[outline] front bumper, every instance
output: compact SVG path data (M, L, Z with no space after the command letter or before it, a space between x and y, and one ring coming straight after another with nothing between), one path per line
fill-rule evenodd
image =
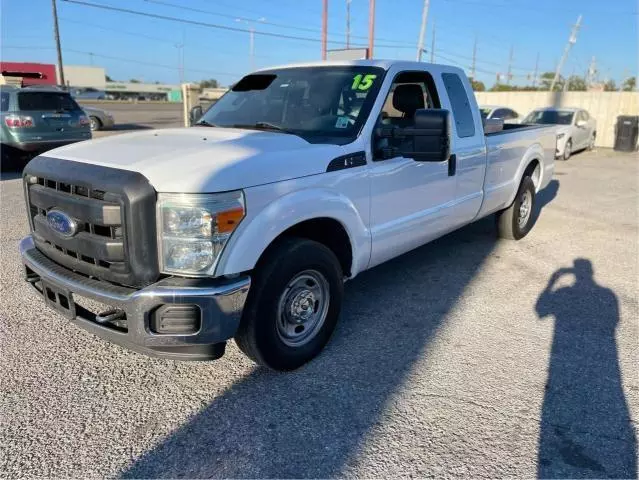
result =
M139 290L89 278L58 265L40 252L35 246L31 236L26 236L20 243L20 252L25 269L26 279L43 297L47 305L57 310L79 326L107 340L143 354L179 360L210 360L222 357L226 341L235 335L250 285L250 277L244 276L229 280L193 279L170 277ZM200 312L199 328L195 333L183 334L154 333L151 328L151 318L158 309L165 305L196 305ZM125 317L113 322L105 320L106 315L93 313L75 301L74 294L108 305L123 313Z

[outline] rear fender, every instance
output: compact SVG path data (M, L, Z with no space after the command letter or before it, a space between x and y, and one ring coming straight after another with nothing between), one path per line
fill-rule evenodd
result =
M216 266L215 276L235 274L252 270L265 250L281 234L290 228L302 222L316 218L328 218L336 220L343 226L350 240L353 260L351 268L351 277L367 267L370 259L371 243L370 233L354 204L345 196L325 188L315 188L289 193L272 202L267 203L265 207L254 215L250 215L250 207L246 218L240 224L229 240Z
M540 170L539 179L535 184L537 192L544 183L544 177L547 173L544 168L545 163L544 160L544 150L541 144L535 143L528 148L522 158L514 179L514 186L508 200L507 205L511 205L515 198L525 172L531 163L536 160L538 161Z

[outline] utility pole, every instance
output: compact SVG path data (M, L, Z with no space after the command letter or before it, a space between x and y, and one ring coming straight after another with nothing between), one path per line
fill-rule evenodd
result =
M350 36L351 32L350 27L350 9L351 1L353 0L346 0L346 49L350 49Z
M435 45L436 25L434 21L433 23L432 38L430 56L430 63L434 63L434 59Z
M586 86L587 88L594 84L596 80L597 71L596 66L596 58L594 55L591 59L591 62L587 71L586 80Z
M477 35L475 35L472 58L471 73L470 77L474 80L475 79L476 67L476 63L477 43Z
M565 48L562 56L559 62L553 79L550 86L550 91L553 91L555 85L559 79L563 66L573 45L576 43L577 34L581 26L582 16L583 15L579 15L576 23L573 27L567 44Z
M533 75L532 84L533 87L536 87L537 80L538 74L539 59L540 55L538 51L536 58L535 67Z
M56 44L57 55L58 71L58 80L61 85L66 85L64 74L63 65L62 53L61 48L59 31L57 9L56 0L52 0L52 8L54 28L54 36Z
M421 61L423 50L424 52L424 40L429 9L429 0L424 0L424 4L422 14L421 24L418 44L416 60Z
M509 57L508 67L506 80L506 84L509 85L511 81L512 75L512 65L514 50L514 48L511 44L511 47Z
M235 22L241 22L245 23L249 25L249 58L250 68L252 72L255 68L255 34L254 23L250 21L243 19L237 18ZM256 21L260 22L264 22L266 20L263 16Z
M374 41L375 14L375 0L369 0L369 37L368 54L370 59L374 58L373 57Z
M328 0L323 0L322 24L321 52L322 56L322 60L327 60L327 33L328 11Z

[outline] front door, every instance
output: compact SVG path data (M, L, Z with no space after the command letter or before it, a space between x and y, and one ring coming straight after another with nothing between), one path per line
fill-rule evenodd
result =
M420 245L450 230L452 221L449 209L454 203L456 192L456 176L450 174L448 161L435 162L419 161L401 156L388 159L376 158L375 152L387 142L398 141L394 139L375 140L374 160L371 172L371 223L372 249L370 266L374 266ZM441 108L432 76L426 72L416 72L402 72L395 77L379 119L380 123L404 127L412 125L415 111L422 108Z
M585 114L581 111L577 111L575 115L573 120L576 126L575 130L574 139L573 150L578 150L586 147L589 139L589 132L587 118ZM585 122L585 124L579 127L579 122Z

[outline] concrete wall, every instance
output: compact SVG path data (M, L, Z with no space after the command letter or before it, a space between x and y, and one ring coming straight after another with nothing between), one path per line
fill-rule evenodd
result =
M105 69L101 67L65 65L63 67L66 85L74 87L91 87L103 91L106 83L105 76Z
M597 146L606 147L614 147L614 128L618 115L639 115L639 92L498 92L475 92L478 104L507 106L515 110L522 115L526 115L532 110L539 107L552 106L574 107L583 108L589 112L597 121Z

